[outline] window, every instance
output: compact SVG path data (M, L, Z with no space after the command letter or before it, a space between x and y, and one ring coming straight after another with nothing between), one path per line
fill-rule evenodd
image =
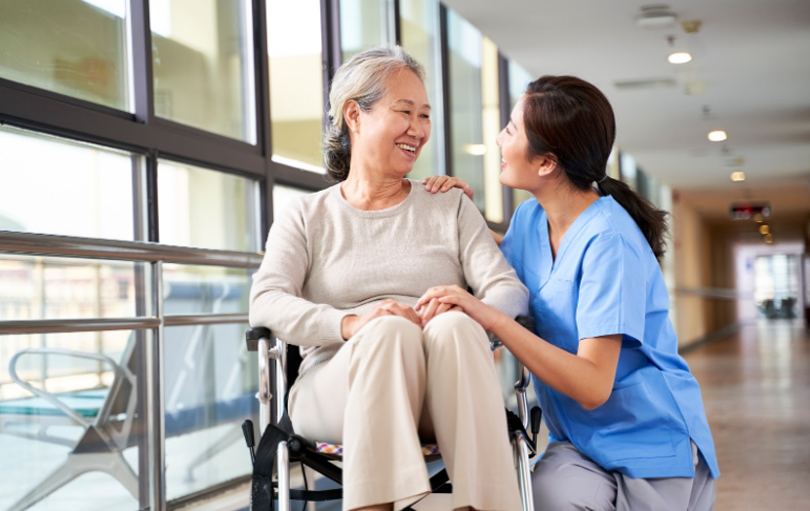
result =
M4 126L0 126L0 189L0 230L126 240L135 240L133 190L133 176L138 174L138 158L131 154Z
M395 41L393 25L393 15L391 3L385 0L340 0L340 32L343 63L348 60L357 53L378 46L392 45Z
M409 178L420 180L433 175L446 173L444 153L444 139L442 115L441 52L439 36L439 4L437 0L401 0L400 6L402 46L424 66L426 71L426 87L431 108L432 135L429 141L422 149Z
M272 121L272 144L274 160L305 170L323 173L322 152L320 146L322 127L324 120L324 103L320 0L299 0L292 2L285 0L267 0L268 43L270 78L270 110Z
M484 212L485 205L484 158L487 148L483 140L482 110L483 106L482 89L482 35L475 27L452 10L448 10L448 25L451 132L453 173L469 184L474 192L476 206Z
M196 0L192 5L183 0L151 0L149 4L152 35L155 113L160 117L253 144L256 140L251 5L250 0L240 0L224 2L213 0Z
M482 120L484 162L485 216L487 220L497 223L502 223L504 219L503 188L499 180L501 169L501 161L500 150L497 145L496 140L501 128L500 107L499 72L498 68L499 56L497 46L489 39L485 37L482 42L482 97L483 101Z
M0 2L0 77L14 81L118 109L132 111L128 83L128 66L126 28L127 23L126 0L40 0L8 1Z
M254 252L259 250L258 203L258 189L255 181L199 167L161 160L158 169L158 193L160 232L160 242L165 244L238 251Z
M258 402L255 397L258 387L258 376L254 357L248 357L244 340L247 324L224 324L169 327L165 329L165 388L164 392L167 470L167 499L172 500L250 473L251 468L245 457L246 451L240 425L242 420L253 417L258 413Z

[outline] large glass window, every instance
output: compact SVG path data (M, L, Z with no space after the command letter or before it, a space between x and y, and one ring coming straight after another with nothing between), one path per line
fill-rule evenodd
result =
M226 324L222 325L202 325L166 328L164 347L165 380L166 482L167 499L172 500L232 479L249 474L251 470L240 425L244 419L251 418L257 422L258 402L255 397L258 386L258 376L254 357L248 357L243 335L248 324Z
M0 254L0 320L72 319L87 318L120 318L137 316L135 283L137 272L148 272L148 266L141 263L61 258L50 258Z
M128 88L128 70L126 24L126 0L1 0L0 5L0 77L122 110L131 110Z
M402 46L424 66L426 71L426 86L431 109L432 137L424 147L409 176L414 179L421 179L433 175L446 173L444 153L442 110L441 55L439 32L439 2L435 0L401 0L400 6Z
M270 109L272 124L272 137L273 159L306 170L324 172L320 144L324 114L323 72L320 9L320 0L267 0L268 43L270 78Z
M503 222L504 218L502 186L499 181L501 166L500 150L496 142L497 137L501 129L499 75L498 64L499 58L497 46L489 39L484 37L482 47L482 96L483 100L482 121L484 156L485 217L492 222L499 223Z
M256 141L251 4L250 0L219 1L215 0L151 0L149 4L152 35L155 111L158 116L207 131L253 143Z
M356 54L364 50L375 47L393 44L394 40L391 2L387 0L340 0L340 30L342 57L344 62Z
M487 150L483 140L482 110L483 106L482 89L482 35L473 25L453 11L448 9L448 27L451 130L453 173L468 183L474 191L476 206L483 211L485 206L484 157Z
M133 175L137 175L138 158L130 154L4 126L0 127L0 230L99 238L133 240L135 236L133 193Z
M45 335L9 335L0 337L0 453L0 508L8 509L25 498L31 509L102 509L127 511L140 508L139 501L147 497L138 494L139 449L146 447L146 430L138 409L146 400L137 390L138 338L146 339L146 332L113 331ZM89 468L93 470L66 484L66 479L76 471Z
M508 77L510 104L510 113L525 92L529 83L533 80L532 75L520 65L510 60L508 64ZM531 193L524 190L513 189L513 201L515 209L522 202L532 197Z
M161 160L158 169L158 196L160 231L160 242L168 244L227 250L254 252L259 250L258 217L258 191L256 181L194 166Z

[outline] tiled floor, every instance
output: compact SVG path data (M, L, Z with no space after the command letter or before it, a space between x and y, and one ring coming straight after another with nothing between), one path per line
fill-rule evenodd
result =
M714 437L722 476L717 480L716 511L810 510L810 336L801 323L784 320L763 321L743 327L737 334L701 347L687 354L686 359L702 387L707 414Z

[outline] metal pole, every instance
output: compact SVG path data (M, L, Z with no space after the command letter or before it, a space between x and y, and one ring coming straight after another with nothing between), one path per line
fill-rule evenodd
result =
M279 504L278 511L290 511L290 493L289 454L286 440L278 443L277 454L278 482L278 500Z
M268 339L264 338L260 338L258 342L258 363L259 383L257 395L260 405L259 437L261 438L270 422L270 401L272 397L270 390L269 352Z
M155 309L155 314L161 323L154 330L153 341L149 345L150 349L147 382L150 415L148 423L148 431L150 458L150 506L152 511L166 511L165 470L165 427L163 390L164 386L163 375L164 364L163 355L164 333L163 319L164 315L163 284L163 273L162 262L153 262L153 302Z

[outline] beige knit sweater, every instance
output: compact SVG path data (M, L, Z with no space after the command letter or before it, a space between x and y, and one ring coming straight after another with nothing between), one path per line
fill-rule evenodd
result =
M352 206L343 196L339 185L298 199L274 223L270 231L263 263L253 278L250 302L250 325L269 327L278 338L300 346L304 358L299 375L330 359L343 344L340 327L343 316L354 314L361 315L376 304L390 298L412 307L428 288L438 285L470 286L478 298L511 316L527 313L528 292L504 258L493 240L481 215L473 203L458 189L432 196L418 181L411 181L411 191L403 202L381 211L363 211Z

